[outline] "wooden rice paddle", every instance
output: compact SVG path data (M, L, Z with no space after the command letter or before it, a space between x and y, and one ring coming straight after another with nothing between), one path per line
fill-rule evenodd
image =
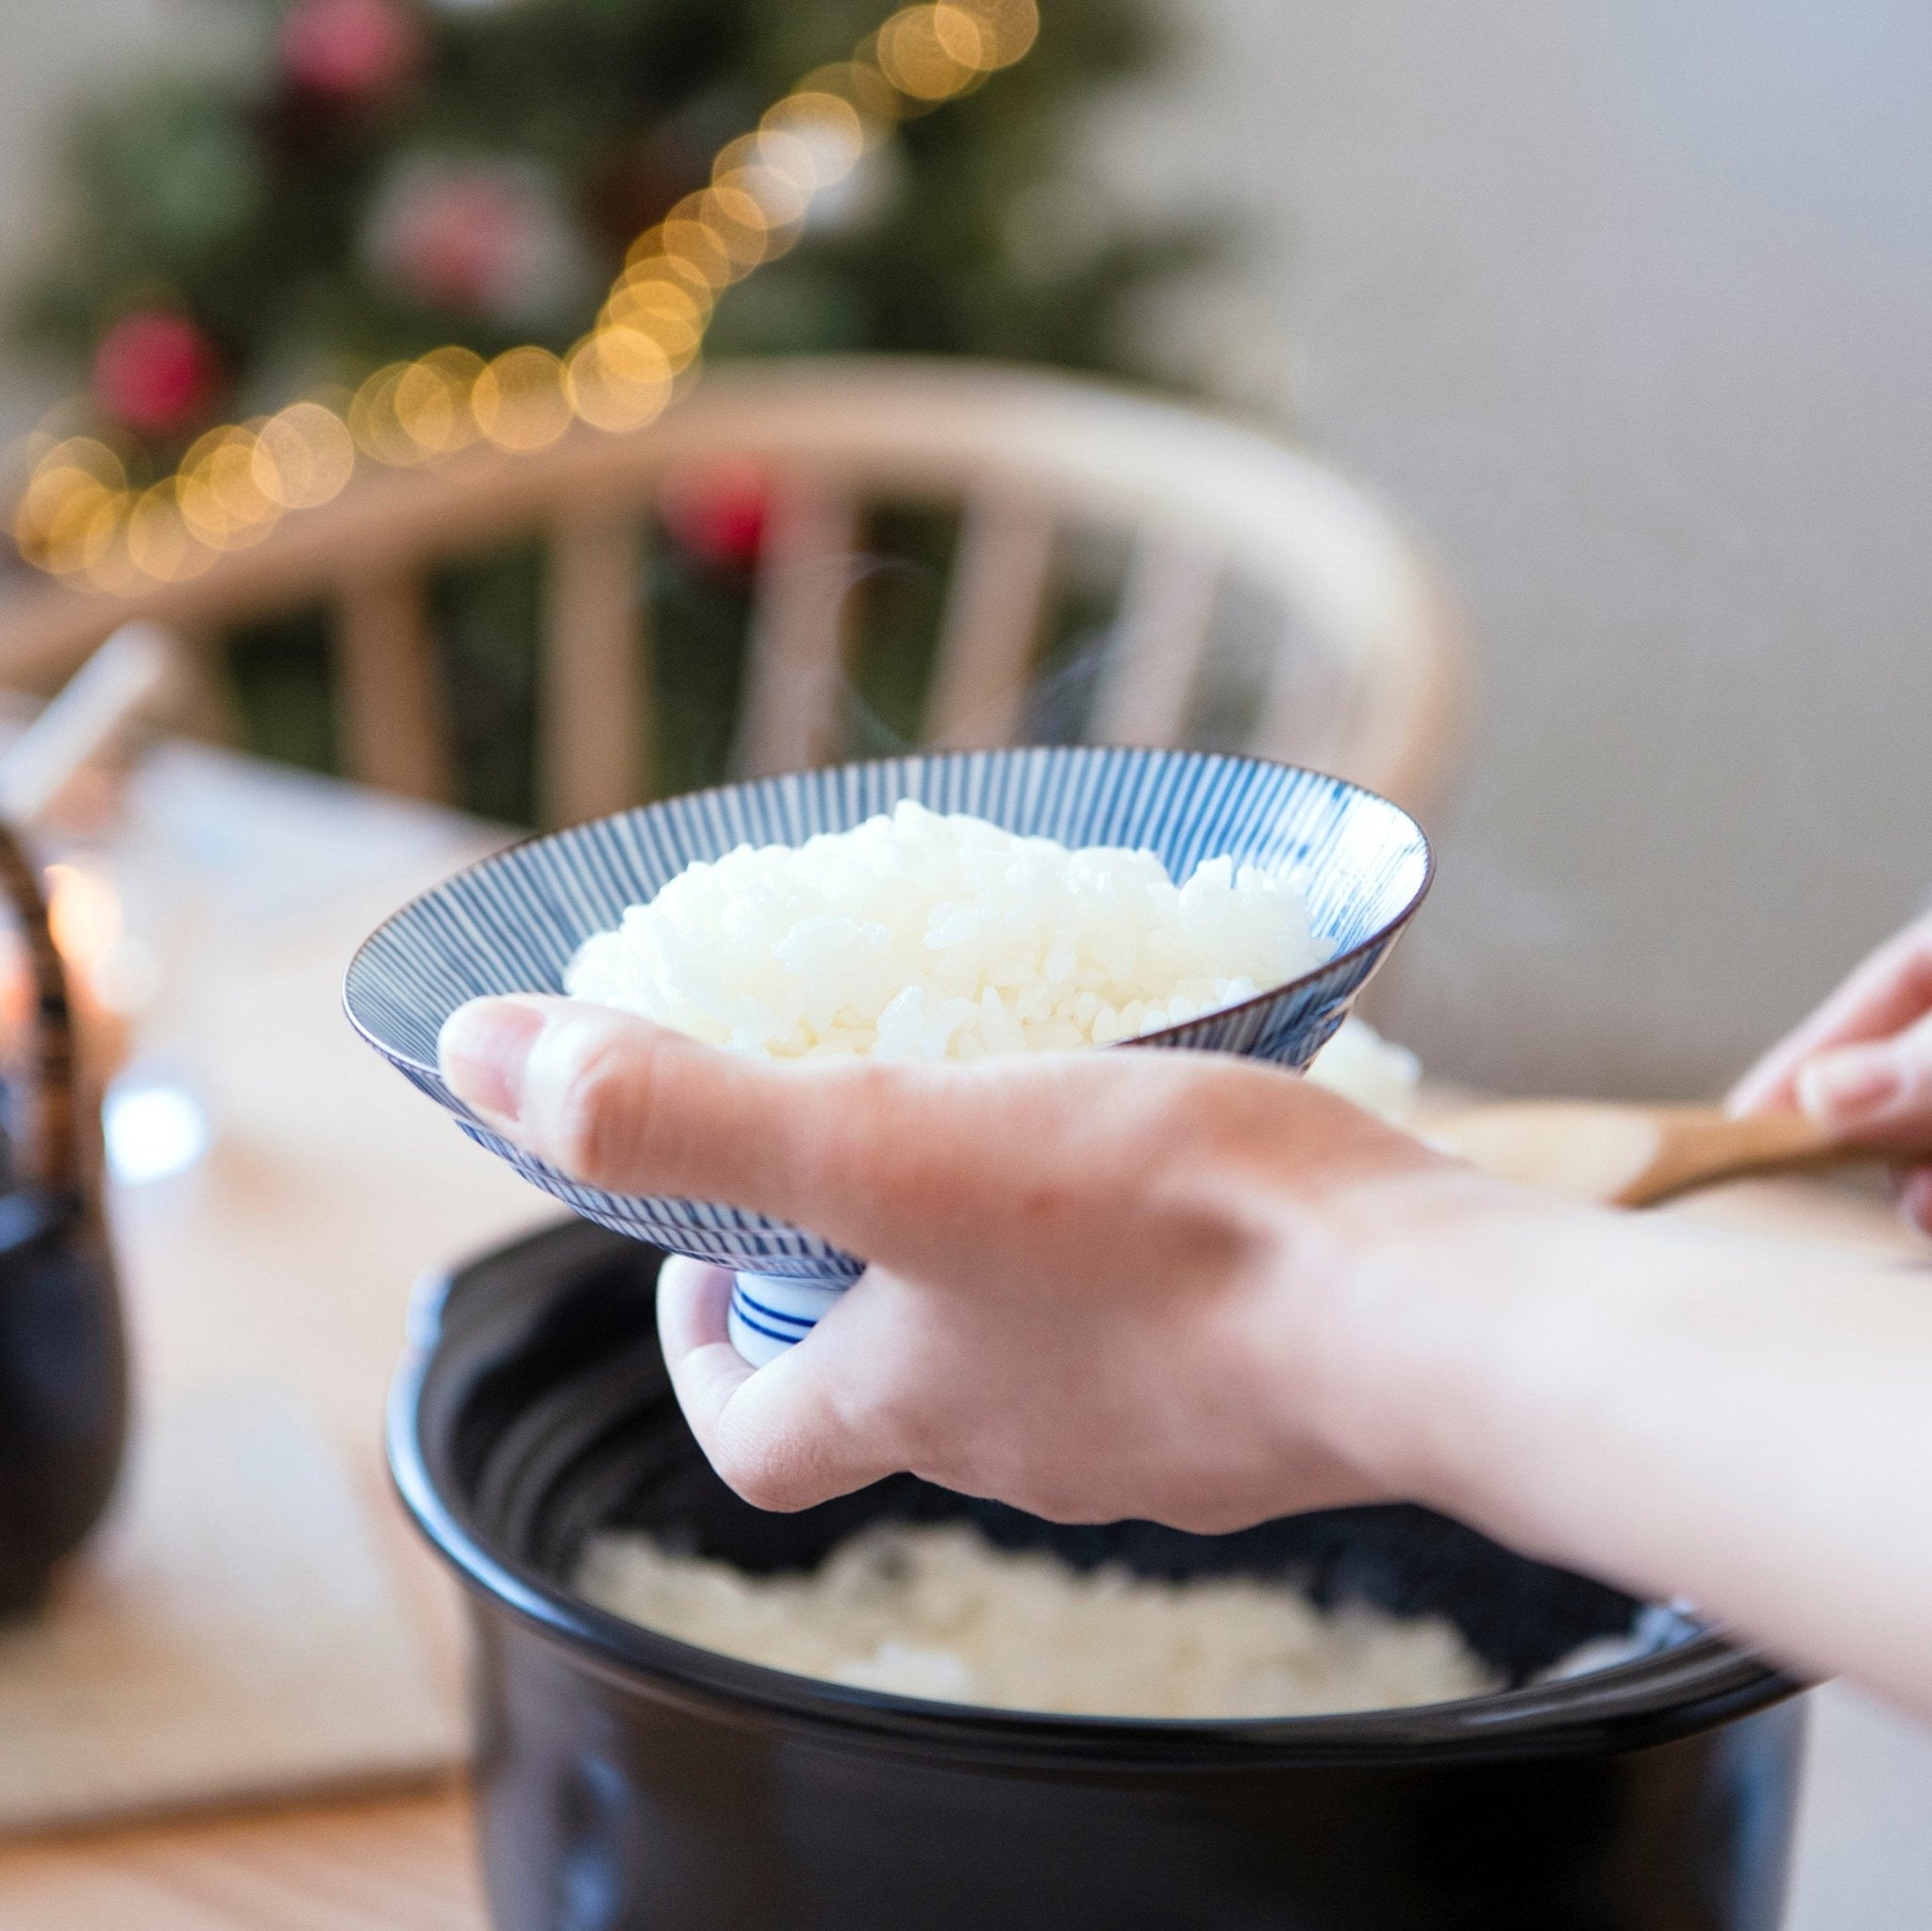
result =
M1844 1143L1799 1113L1786 1111L1733 1119L1715 1107L1686 1106L1650 1107L1574 1102L1524 1102L1473 1107L1429 1124L1428 1139L1498 1177L1610 1205L1634 1207L1653 1205L1707 1186L1748 1176L1932 1156L1932 1147L1876 1149Z

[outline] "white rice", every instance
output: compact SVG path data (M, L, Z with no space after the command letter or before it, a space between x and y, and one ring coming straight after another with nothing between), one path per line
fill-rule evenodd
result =
M1444 1619L1401 1619L1360 1604L1322 1610L1290 1586L1236 1578L1199 1578L1177 1584L1140 1578L1118 1567L1080 1573L1049 1554L1000 1551L968 1526L885 1526L853 1538L814 1573L753 1578L724 1562L666 1553L645 1536L608 1534L591 1543L575 1583L582 1595L610 1612L700 1647L805 1676L945 1702L1043 1712L1158 1718L1275 1717L1408 1706L1488 1693L1503 1684Z
M1412 1051L1382 1037L1365 1022L1351 1015L1307 1069L1307 1077L1397 1125L1407 1122L1416 1109L1422 1073L1421 1061Z
M900 1059L969 1059L1005 1053L1108 1044L1227 1007L1309 972L1326 957L1298 887L1285 875L1215 857L1176 886L1154 853L1102 846L1074 850L1047 839L1016 836L972 816L935 814L909 800L845 833L816 835L801 846L740 847L714 862L695 862L580 949L565 975L570 994L622 1008L721 1046L778 1058L860 1055Z

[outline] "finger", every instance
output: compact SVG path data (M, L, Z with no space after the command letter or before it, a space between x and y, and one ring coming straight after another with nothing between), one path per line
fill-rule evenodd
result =
M776 1360L755 1371L740 1357L727 1338L726 1319L731 1285L730 1273L688 1257L671 1257L659 1273L658 1329L675 1392L698 1444L720 1475L744 1501L769 1511L793 1511L851 1492L893 1471L889 1445L855 1438L829 1394L828 1376L809 1352L818 1338L808 1337Z
M1071 1133L1105 1131L1132 1107L1070 1108L1047 1056L993 1067L911 1067L857 1060L781 1064L719 1050L608 1007L543 997L475 1001L453 1013L441 1031L441 1058L448 1086L492 1125L564 1174L615 1192L691 1196L781 1216L878 1259L903 1258L902 1238L930 1235L935 1215L964 1198L960 1176L971 1174L982 1192L1035 1180L1039 1146L1066 1143ZM1164 1072L1142 1063L1135 1088L1165 1091Z
M805 1226L872 1260L909 1273L945 1272L969 1247L978 1262L1010 1259L1017 1246L1035 1253L1057 1225L1096 1210L1095 1191L1142 1198L1171 1161L1217 1143L1272 1162L1293 1157L1307 1172L1368 1141L1412 1150L1416 1144L1374 1123L1339 1097L1251 1062L1167 1052L1038 1054L967 1065L911 1065L864 1060L776 1063L717 1049L605 1007L531 996L474 1002L450 1015L441 1040L444 1077L460 1098L551 1166L589 1184L625 1193L682 1195L764 1212Z
M1932 919L1921 919L1871 956L1804 1023L1758 1061L1735 1087L1729 1102L1733 1112L1759 1111L1797 1104L1795 1077L1803 1064L1826 1049L1880 1039L1898 1032L1932 1009Z
M1932 1167L1922 1167L1905 1176L1902 1193L1902 1205L1907 1216L1925 1233L1932 1236Z
M727 1315L732 1278L729 1273L687 1257L668 1257L658 1274L657 1305L660 1345L679 1404L701 1443L715 1431L731 1398L754 1371L728 1340Z
M822 1139L836 1110L824 1069L790 1068L713 1047L607 1007L547 997L521 996L474 1001L452 1013L441 1031L440 1057L446 1084L485 1120L549 1164L577 1179L613 1191L689 1195L787 1213L789 1156Z
M1932 1153L1932 1014L1886 1040L1836 1048L1804 1064L1794 1081L1798 1101L1809 1116L1850 1143L1911 1153Z

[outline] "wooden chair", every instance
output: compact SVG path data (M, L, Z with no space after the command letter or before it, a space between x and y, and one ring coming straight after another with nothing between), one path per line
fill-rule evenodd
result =
M323 600L332 605L348 770L375 786L431 799L451 796L451 756L424 584L433 567L542 530L549 542L538 757L543 818L559 824L622 807L648 793L649 692L641 568L651 508L669 482L710 465L757 466L768 491L736 763L747 774L797 766L839 755L840 705L863 515L881 505L950 505L961 517L923 734L936 743L1006 742L1027 726L1026 691L1065 537L1077 530L1124 538L1129 558L1085 735L1103 741L1186 741L1219 605L1236 593L1265 614L1267 664L1244 741L1254 751L1322 766L1414 804L1442 774L1460 662L1442 600L1411 543L1379 508L1324 469L1268 438L1208 415L1058 375L990 365L859 358L722 365L648 429L620 437L575 429L545 451L512 457L478 446L434 468L363 474L329 506L291 515L258 547L227 554L201 576L125 598L47 585L0 608L0 683L29 684L62 676L122 621L146 616L192 639Z

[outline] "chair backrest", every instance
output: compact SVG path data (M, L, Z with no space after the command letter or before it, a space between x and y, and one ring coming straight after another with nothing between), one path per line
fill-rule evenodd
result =
M923 735L949 744L1007 742L1027 725L1027 684L1066 537L1077 530L1125 539L1128 558L1085 733L1097 741L1176 743L1190 735L1218 609L1237 591L1261 626L1259 691L1245 730L1246 748L1327 769L1414 804L1442 771L1459 675L1458 644L1428 569L1385 511L1326 470L1267 437L1203 413L1058 375L980 364L857 358L724 365L646 429L616 437L579 427L544 451L512 457L479 447L430 468L366 475L325 508L292 514L257 547L225 555L202 575L125 598L50 586L0 610L0 682L60 675L121 622L145 615L195 637L322 599L333 604L348 769L372 784L427 798L451 796L451 753L425 591L428 571L452 558L542 530L548 541L538 766L544 820L564 823L632 804L648 792L647 602L640 594L646 526L665 486L711 465L758 470L767 499L736 764L752 774L835 757L863 517L880 505L950 506L961 518Z

